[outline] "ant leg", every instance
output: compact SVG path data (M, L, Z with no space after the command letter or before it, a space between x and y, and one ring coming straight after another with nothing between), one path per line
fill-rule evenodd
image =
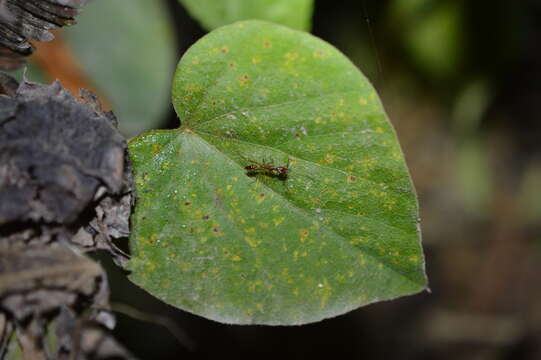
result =
M289 189L290 190L288 185L287 182L287 178L283 180L282 181L283 185L285 189L285 194L289 194L290 193Z

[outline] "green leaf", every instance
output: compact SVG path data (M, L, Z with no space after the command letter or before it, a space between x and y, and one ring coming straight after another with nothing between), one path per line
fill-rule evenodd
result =
M374 89L356 67L334 47L308 34L266 22L248 21L223 27L204 37L185 54L178 66L173 85L173 102L182 124L179 129L149 132L133 140L128 147L135 170L137 201L132 221L130 279L167 303L217 321L239 324L303 324L338 315L370 303L418 292L425 288L424 261L420 241L416 198L399 144ZM257 162L289 167L286 180L265 172L250 177L244 167Z
M120 129L125 136L131 137L157 127L168 114L168 108L171 78L177 58L175 52L175 42L167 9L162 1L136 0L94 1L86 6L78 19L78 25L65 30L64 34L68 43L89 76L108 98L115 114L119 119Z
M301 30L309 30L311 26L311 19L313 4L313 0L180 0L192 15L201 22L201 24L209 30L241 20L256 19L267 20Z

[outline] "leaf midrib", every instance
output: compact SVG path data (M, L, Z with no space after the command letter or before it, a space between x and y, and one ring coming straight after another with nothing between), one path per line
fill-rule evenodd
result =
M202 126L225 117L239 113L239 112L256 110L271 109L277 107L290 105L302 102L314 100L332 96L336 96L343 95L351 93L357 93L360 91L357 89L355 90L348 90L336 92L327 93L323 94L319 94L315 96L308 96L294 100L282 102L267 104L258 105L254 106L244 107L225 113L220 114L213 117L211 119L196 123L197 124L187 124L187 126L191 126L191 128L195 130Z
M352 245L343 236L336 232L336 230L330 226L323 224L324 227L334 235L335 235L338 241L341 241L354 251L358 251L373 258L378 262L382 264L394 273L400 276L410 282L417 285L423 285L419 283L406 275L398 271L390 264L386 261L380 261L382 259L364 249L362 250ZM181 137L191 135L197 138L201 142L205 144L208 148L214 150L214 152L227 157L234 163L238 164L233 158L229 157L229 154L222 152L212 144L207 141L196 133L194 132L189 133L180 129L169 130L180 133L176 136L172 136L164 145L160 151L164 151L169 148L171 145L176 143L172 140L176 140ZM260 183L268 190L277 196L290 208L312 220L318 220L313 216L307 210L296 205L267 185L263 183ZM405 231L390 224L385 224L384 224L401 232ZM330 169L338 171L347 174L347 173L339 169L329 168ZM258 144L247 143L252 145L263 146ZM143 165L147 162L152 162L150 161L146 161L141 164ZM242 167L239 163L239 168L242 169ZM150 160L153 158L149 157L148 159ZM314 165L320 166L318 163ZM238 141L242 142L244 141L238 140Z

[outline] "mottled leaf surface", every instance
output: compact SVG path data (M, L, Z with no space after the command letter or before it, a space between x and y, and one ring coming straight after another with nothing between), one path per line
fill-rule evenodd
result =
M209 30L241 20L256 19L260 19L274 22L298 29L303 30L309 30L311 26L311 20L313 4L313 0L179 0L198 21Z
M168 113L168 102L170 90L170 80L174 70L175 63L178 59L175 54L175 42L173 37L171 20L164 1L134 0L94 1L85 7L78 19L78 24L64 32L67 41L85 71L107 98L119 120L119 127L124 136L131 137L157 127Z
M149 132L133 140L129 146L135 173L137 201L132 221L130 279L167 303L217 321L240 324L303 324L338 315L370 303L418 292L426 287L416 198L398 141L372 86L356 67L334 47L308 34L261 21L246 21L223 27L204 37L187 52L179 63L173 85L173 102L182 125L178 129ZM290 162L286 180L264 174L248 176L245 165L266 162L275 166L286 165Z

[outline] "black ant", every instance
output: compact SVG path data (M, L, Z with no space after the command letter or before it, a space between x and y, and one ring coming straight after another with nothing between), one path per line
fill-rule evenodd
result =
M287 180L289 168L289 158L286 166L275 166L271 164L266 162L260 163L253 161L256 164L251 164L244 167L247 172L248 176L264 175L284 181Z

